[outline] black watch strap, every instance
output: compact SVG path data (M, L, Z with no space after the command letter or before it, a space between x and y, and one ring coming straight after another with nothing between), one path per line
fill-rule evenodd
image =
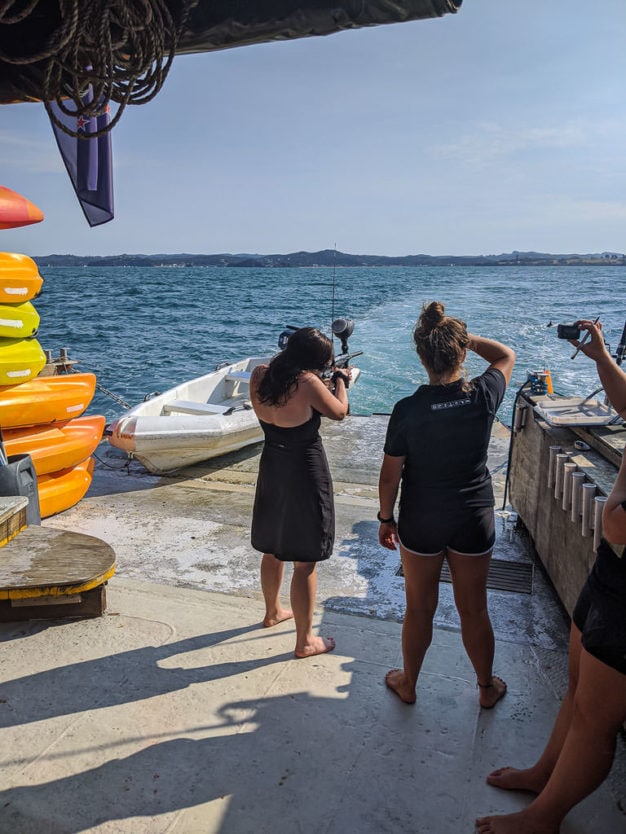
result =
M381 515L380 510L377 514L377 518L380 523L395 523L395 519L393 515L391 517L387 518L383 518Z
M343 379L344 383L346 389L348 389L350 384L350 380L349 376L341 371L334 371L332 378L332 383L336 383L337 378Z

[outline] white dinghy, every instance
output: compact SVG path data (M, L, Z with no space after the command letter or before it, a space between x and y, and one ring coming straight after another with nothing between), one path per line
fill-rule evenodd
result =
M259 364L267 364L271 357L252 357L233 363L205 375L183 383L135 406L109 426L106 433L110 444L125 451L144 465L151 472L159 474L169 472L240 449L263 440L263 434L249 399L249 381L252 370Z
M248 358L218 367L215 371L186 382L142 402L111 423L105 433L110 444L138 460L149 471L158 474L166 473L232 452L263 440L263 433L249 398L249 382L252 371L259 365L269 363L271 356ZM338 319L332 323L332 335L341 340L342 354L335 357L335 367L347 367L350 360L363 352L349 354L347 340L355 327L351 319ZM278 341L280 349L284 348L291 332L298 328L290 327L281 333ZM356 382L360 373L359 368L352 368L352 383Z

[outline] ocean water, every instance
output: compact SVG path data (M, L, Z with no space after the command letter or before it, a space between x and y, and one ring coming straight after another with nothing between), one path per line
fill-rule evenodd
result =
M557 338L555 324L600 315L607 340L615 350L626 319L626 274L620 267L451 267L259 269L253 268L42 268L43 292L34 302L41 315L39 342L56 356L60 347L69 348L71 358L80 360L76 370L95 372L99 384L132 406L148 395L214 369L217 363L276 352L278 335L286 325L319 327L329 334L332 317L350 317L356 323L349 350L364 352L355 362L363 373L349 396L353 414L388 413L398 400L427 380L412 346L411 331L424 302L441 299L448 313L465 319L471 332L503 341L515 349L518 357L511 385L499 414L501 421L509 424L515 391L526 380L528 371L550 368L556 392L571 395L588 395L598 386L594 364L581 353L574 361L570 344ZM125 411L123 406L99 389L87 413L105 414L108 422ZM469 375L480 373L486 363L471 355L466 366Z

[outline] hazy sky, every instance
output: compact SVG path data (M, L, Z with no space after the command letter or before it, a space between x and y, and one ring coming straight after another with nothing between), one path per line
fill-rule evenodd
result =
M626 251L626 1L465 0L457 16L343 32L336 35L177 57L164 88L150 104L127 108L113 134L116 219L92 230L84 219L57 150L43 105L27 104L0 106L1 184L24 194L43 210L46 219L37 226L1 232L1 250L28 254L199 253L233 252L272 253L332 248L364 254L489 254L513 251L585 252Z

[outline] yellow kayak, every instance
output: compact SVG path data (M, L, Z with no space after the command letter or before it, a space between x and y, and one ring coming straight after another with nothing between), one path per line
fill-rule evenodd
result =
M76 466L58 472L45 475L37 478L38 493L41 518L45 518L72 507L82 499L91 484L94 466L94 461L91 457Z
M66 421L83 413L90 403L95 393L96 377L90 373L68 374L36 378L24 383L0 387L0 425L3 429L13 427L29 426Z
M18 303L32 300L40 293L43 282L36 264L30 257L21 254L0 252L0 304Z
M14 339L0 338L0 385L9 385L29 381L38 374L46 363L46 357L37 339Z
M40 320L40 316L34 306L29 302L14 304L4 304L0 303L0 338L26 338L34 336L38 331Z

